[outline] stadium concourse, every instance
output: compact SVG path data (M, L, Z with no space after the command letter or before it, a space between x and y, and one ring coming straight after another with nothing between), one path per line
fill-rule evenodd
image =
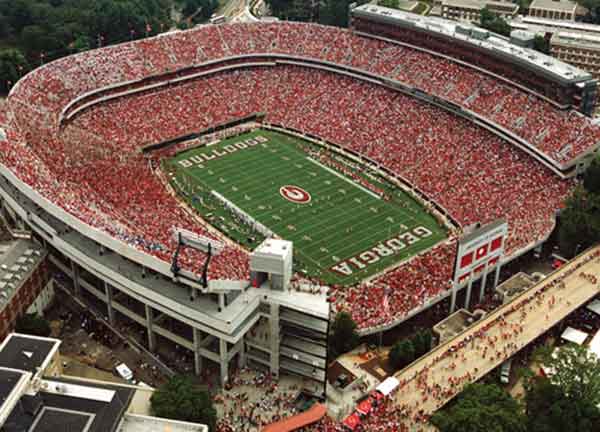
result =
M9 121L6 130L8 138L0 140L0 168L16 182L23 182L48 201L85 224L167 264L176 248L172 227L184 228L211 238L220 236L181 208L178 200L167 192L155 173L160 156L139 152L142 147L170 140L261 112L265 122L318 137L369 158L412 185L440 207L460 227L507 218L510 229L506 250L509 257L546 239L554 227L555 213L575 185L571 180L563 180L531 156L463 118L387 87L377 77L399 81L467 108L504 127L553 160L569 161L593 147L600 138L600 127L575 112L560 109L546 100L480 72L437 56L395 44L355 35L351 31L310 24L284 23L205 26L82 53L52 62L31 72L16 84L8 98ZM449 290L456 250L456 232L444 243L363 284L346 289L333 288L331 296L335 310L349 309L362 330L395 321ZM209 279L248 279L248 252L230 243L213 261L209 270ZM203 253L186 249L180 255L181 266L191 271ZM390 306L387 314L379 313L385 297Z

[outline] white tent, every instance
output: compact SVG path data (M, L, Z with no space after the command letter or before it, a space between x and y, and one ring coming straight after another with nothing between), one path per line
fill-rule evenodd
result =
M578 345L582 345L588 337L588 334L582 331L575 329L571 327L567 327L562 334L561 338L570 342L572 342Z
M393 377L389 377L382 381L376 388L376 390L380 392L385 396L386 396L392 392L399 385L399 381L397 378Z
M587 309L591 311L596 313L596 314L600 315L600 299L595 299L595 300L591 302L587 305Z
M589 345L589 348L590 352L594 353L599 359L600 357L600 329L594 336L591 341Z

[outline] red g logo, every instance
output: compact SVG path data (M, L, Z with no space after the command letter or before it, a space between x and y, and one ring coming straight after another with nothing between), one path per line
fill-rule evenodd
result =
M291 185L287 185L281 187L279 191L282 196L286 199L294 203L301 204L305 204L311 202L311 195L307 192L301 188L296 186Z

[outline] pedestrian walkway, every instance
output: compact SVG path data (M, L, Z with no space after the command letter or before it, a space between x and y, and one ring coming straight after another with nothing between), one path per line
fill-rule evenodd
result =
M411 431L433 430L427 422L428 417L458 394L466 384L476 381L561 321L565 317L600 293L600 246L582 254L556 271L509 303L501 307L456 337L437 347L427 355L396 374L400 382L400 387L395 400L406 417L406 424Z

